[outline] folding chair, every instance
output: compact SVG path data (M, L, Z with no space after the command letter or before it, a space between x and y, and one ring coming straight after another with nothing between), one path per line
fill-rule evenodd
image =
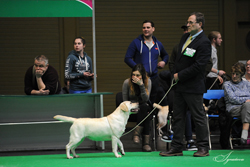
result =
M203 98L209 100L215 99L219 100L222 97L224 97L224 90L207 90L207 93L204 93ZM207 119L207 126L208 132L209 142L209 146L210 150L212 149L211 142L210 130L209 123L209 118L219 118L219 115L208 115L208 113L206 113Z

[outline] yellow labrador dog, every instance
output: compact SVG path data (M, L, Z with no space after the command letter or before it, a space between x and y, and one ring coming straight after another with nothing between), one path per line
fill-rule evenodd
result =
M157 107L155 108L159 109L158 116L157 114L158 120L158 124L157 128L159 131L159 135L164 133L162 131L161 129L167 124L167 119L169 111L169 106L162 106L158 104L154 103L153 106L153 107Z
M134 112L135 114L138 110L138 103L132 103L129 101L125 101L118 106L115 111L106 117L98 118L75 118L58 115L54 116L55 119L60 120L64 122L68 122L73 123L70 129L70 140L66 147L66 154L68 159L74 158L70 154L70 150L75 158L79 157L75 152L76 147L83 141L85 137L89 138L90 140L97 141L108 141L112 140L112 150L116 157L121 157L117 151L118 145L120 151L122 155L125 155L123 145L119 138L120 138L125 130L126 125L130 114Z

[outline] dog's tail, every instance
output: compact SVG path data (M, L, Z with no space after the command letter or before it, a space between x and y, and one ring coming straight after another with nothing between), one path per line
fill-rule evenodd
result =
M160 110L162 109L162 106L156 103L155 104L154 102L153 107L155 107Z
M57 116L54 116L54 119L60 120L60 121L73 123L76 118L59 115L55 115Z

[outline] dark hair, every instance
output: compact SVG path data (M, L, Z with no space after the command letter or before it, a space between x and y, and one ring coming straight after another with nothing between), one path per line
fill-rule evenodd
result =
M148 77L145 69L143 65L142 64L138 64L136 65L132 68L132 70L131 75L129 80L130 90L131 88L131 93L136 95L139 96L140 94L140 90L139 85L136 84L132 82L132 76L134 71L139 71L139 72L142 76L142 78L147 94L148 92L147 88L148 84Z
M145 22L144 20L142 24L147 23L151 23L151 26L154 27L154 25L153 21L147 20L145 20Z
M86 43L86 42L84 38L85 37L77 37L73 40L73 44L74 44L76 39L81 39L81 40L84 46Z
M242 63L238 62L234 64L231 68L231 72L239 72L241 75L241 77L244 76L245 72L246 72L245 65Z
M193 15L197 16L196 17L196 21L197 23L202 22L202 24L201 28L203 29L205 24L205 18L203 13L199 12L194 12L190 14L190 16Z
M188 29L186 25L184 25L180 27L185 31L187 31L187 29Z

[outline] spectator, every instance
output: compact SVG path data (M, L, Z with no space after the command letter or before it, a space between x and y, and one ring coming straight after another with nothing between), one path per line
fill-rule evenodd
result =
M226 74L226 72L222 70L218 70L218 60L217 51L216 47L220 47L221 46L222 38L220 32L216 31L213 31L209 33L208 37L211 43L212 50L211 57L213 64L213 66L210 73L207 75L206 80L206 89L218 89L222 88L219 86L222 85L223 81L223 80L221 76L225 74ZM218 77L218 81L216 83L215 81Z
M92 93L91 81L92 81L94 77L94 73L92 71L92 61L91 59L84 50L86 45L85 39L82 37L76 37L73 42L74 46L74 50L71 51L68 56L66 61L65 70L65 79L67 79L70 84L69 88L69 92L70 94L81 93Z
M242 79L245 80L249 81L250 83L250 59L246 61L246 72Z
M230 113L232 117L240 117L243 124L242 128L241 137L240 141L243 145L247 143L248 132L249 128L250 118L250 82L246 81L247 80L242 80L242 78L246 71L244 64L238 62L231 67L232 77L231 81L226 81L224 84L224 89L226 106L226 110Z
M49 66L48 59L43 55L41 55L34 58L34 65L28 68L25 75L25 93L28 95L46 95L59 94L61 90L61 86L58 78L58 74L55 68L53 68L50 64Z
M155 31L154 23L152 21L146 20L143 23L142 32L144 33L140 35L135 39L132 42L129 46L126 53L124 61L129 67L133 68L136 64L141 63L144 67L150 78L152 82L152 89L150 99L152 104L155 102L157 93L157 89L159 85L159 81L157 73L158 73L158 68L162 69L168 61L169 56L168 55L161 42L157 40L155 36L153 36L153 32ZM162 60L162 61L158 62L158 57L160 56Z
M147 75L145 69L142 64L138 64L133 67L131 74L131 77L127 79L124 81L122 89L123 101L128 101L139 102L139 106L140 110L137 114L137 124L139 124L148 114L151 110L149 109L151 109L147 102L148 102L151 90L151 81ZM140 142L140 137L142 133L143 135L143 139L142 150L148 152L152 151L150 145L150 138L149 134L150 128L150 122L151 118L149 116L141 125L136 127L133 138L134 143L139 144Z

